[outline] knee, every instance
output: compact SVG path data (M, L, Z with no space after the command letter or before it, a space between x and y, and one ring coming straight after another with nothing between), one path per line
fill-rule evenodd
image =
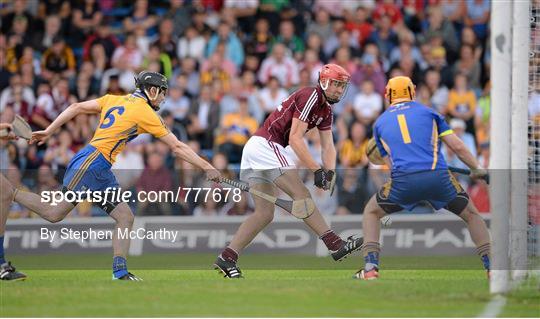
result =
M134 222L134 216L131 212L127 211L117 216L116 221L121 224L126 225L132 226Z

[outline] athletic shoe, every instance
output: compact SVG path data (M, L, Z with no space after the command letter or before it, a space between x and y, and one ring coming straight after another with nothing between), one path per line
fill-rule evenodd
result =
M379 278L378 268L374 268L369 271L366 271L363 269L354 274L353 277L354 279L365 280L375 280Z
M15 281L20 280L24 280L28 277L26 275L20 272L16 271L15 267L10 264L12 263L8 261L0 266L0 280L10 280Z
M113 280L120 280L137 281L143 281L142 279L129 272L127 272L129 273L118 278L115 278L113 274Z
M363 238L350 236L344 244L340 249L331 253L332 257L335 261L340 261L346 258L355 251L359 250L361 247L363 243Z
M239 267L237 267L236 263L231 261L227 261L223 259L220 257L218 257L215 262L214 265L214 269L219 270L224 276L224 278L234 278L236 279L243 278L242 273Z

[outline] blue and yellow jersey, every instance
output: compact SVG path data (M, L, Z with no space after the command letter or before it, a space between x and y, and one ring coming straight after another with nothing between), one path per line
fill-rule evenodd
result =
M136 92L135 93L121 96L107 95L97 99L101 112L99 125L90 144L96 148L109 162L114 163L117 154L121 152L127 143L142 133L148 133L157 138L161 138L170 132L159 116L147 103L143 96Z
M389 155L392 163L392 176L398 175L415 171L421 171L447 169L447 165L441 151L441 142L440 137L453 133L448 124L444 121L444 117L432 109L414 101L398 103L389 107L377 120L374 126L374 134L378 149L383 156Z

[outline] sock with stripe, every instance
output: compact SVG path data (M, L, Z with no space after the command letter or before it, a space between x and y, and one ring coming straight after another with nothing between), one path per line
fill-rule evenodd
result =
M484 267L486 270L490 270L490 243L485 243L487 244L483 244L477 247L476 250L477 253L480 257Z
M361 249L364 257L365 266L364 269L365 271L369 271L375 268L375 269L379 269L379 262L380 244L377 242L367 242L363 244Z
M319 237L324 243L328 249L328 250L332 251L336 251L340 249L345 243L333 230L328 230Z
M226 247L224 251L220 254L220 256L223 260L231 262L236 263L238 259L238 254L236 251L229 247Z
M113 268L113 275L115 278L119 278L123 276L128 274L127 267L127 262L125 258L120 256L114 256L113 261L112 270Z

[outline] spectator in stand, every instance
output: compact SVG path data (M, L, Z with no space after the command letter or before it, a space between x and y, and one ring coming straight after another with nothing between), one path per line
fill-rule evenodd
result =
M370 36L374 30L373 26L368 20L369 13L368 9L360 5L356 10L353 19L350 21L346 21L345 28L351 32L352 32L352 36L356 39L359 44L363 46Z
M249 115L248 108L248 102L246 97L241 97L239 100L239 107L237 112L227 114L223 117L219 128L219 132L216 138L215 144L221 153L227 154L230 163L240 163L243 147L251 135L254 134L258 127L257 120Z
M167 110L171 113L175 121L184 125L186 125L188 121L188 114L190 107L191 103L190 99L186 96L183 88L177 85L174 85L170 87L168 96L165 99L161 106L160 110L163 111Z
M323 9L315 12L315 20L310 22L307 27L306 32L308 34L314 33L318 35L323 39L329 39L333 32L332 30L332 26L329 12Z
M393 26L396 27L403 23L403 18L399 6L392 0L383 0L378 3L375 8L372 14L372 17L375 22L379 21L383 17L381 16L387 15L391 20Z
M345 48L349 50L352 59L354 63L358 63L361 55L359 48L359 44L356 40L356 38L352 36L350 31L345 29L340 32L338 36L338 41L336 49L333 51L332 56L335 57L337 52L340 48Z
M222 43L225 44L226 49L225 56L229 59L234 63L237 68L240 68L244 61L244 51L242 43L238 38L234 32L232 32L231 27L227 23L223 22L219 24L217 31L210 39L207 46L206 53L206 57L209 57L217 50L218 44Z
M294 58L298 61L301 57L305 49L303 40L295 34L295 28L293 22L289 20L285 20L280 23L278 36L275 39L275 43L280 43L284 45L290 52Z
M62 23L60 17L57 15L51 15L46 17L45 22L45 27L43 32L37 32L33 39L32 45L36 50L40 52L44 52L48 48L52 46L52 41L55 36L61 36L61 29Z
M148 155L147 161L147 165L143 171L136 185L137 191L138 193L142 193L167 191L171 191L173 182L172 181L171 175L164 165L164 156L157 152L153 152ZM137 215L141 216L146 215L170 215L171 213L170 202L163 200L152 202L147 201L137 201Z
M2 113L9 102L12 101L13 93L16 88L22 87L22 98L28 105L32 107L35 103L35 96L31 88L23 85L21 76L19 74L15 74L11 76L9 82L9 86L4 89L0 95L0 113Z
M187 128L190 138L198 141L202 149L212 149L214 137L214 129L218 127L219 124L220 114L219 106L212 97L211 87L207 85L202 85L199 98L193 101L190 108L188 116L190 120L190 123Z
M389 56L393 49L398 46L399 40L396 32L392 29L392 25L391 18L387 15L383 15L376 25L376 28L371 35L369 41L375 43L380 50L383 56Z
M88 36L85 41L83 47L83 60L90 60L92 55L92 50L93 46L98 44L102 46L104 51L105 57L111 57L118 46L120 46L120 41L111 32L110 26L107 24L99 24L96 28L94 33Z
M52 47L51 47L45 51L42 57L42 68L41 77L46 80L49 81L56 77L65 77L70 78L75 76L76 62L74 54L71 48L67 45L62 37L56 36L52 42Z
M179 60L186 58L192 58L201 63L204 57L206 42L205 38L201 35L198 32L194 27L188 26L185 30L183 36L179 39L177 47L177 56Z
M167 53L161 51L159 44L155 43L150 46L148 53L143 60L142 65L142 69L148 69L149 65L153 62L159 63L159 70L156 72L163 74L167 79L171 79L172 75L172 62Z
M157 17L150 13L148 5L148 0L135 0L133 11L124 19L123 23L125 31L129 33L134 32L138 27L142 29L146 35L151 36L155 34L155 26L157 23Z
M362 206L363 208L369 198L366 189L366 187L361 186L366 184L364 178L364 183L361 183L361 171L357 169L345 169L341 172L343 173L343 178L338 180L337 190L338 189L337 197L338 199L338 208L335 215L362 214Z
M129 32L124 40L124 44L116 48L113 54L111 62L113 68L104 72L101 85L101 92L104 93L109 86L109 78L115 75L118 79L120 88L124 91L131 91L136 87L133 80L143 61L143 52L137 47L135 35Z
M23 86L17 86L13 88L11 96L9 101L6 105L6 108L11 108L14 113L19 115L24 118L27 122L31 121L31 117L33 110L33 105L30 105L27 101L23 99Z
M27 9L29 3L25 0L13 0L12 12L9 13L2 17L1 32L6 34L13 30L14 24L15 24L15 20L20 19L25 19L29 30L34 30L35 19L31 13Z
M236 68L234 64L229 60L223 60L223 57L218 53L220 52L215 52L201 67L201 72L200 79L201 85L210 85L215 82L219 81L227 91L229 87L231 79L236 73Z
M358 121L354 121L350 128L349 137L343 140L338 144L340 164L345 168L361 168L366 167L368 163L368 159L366 155L366 150L368 139L366 133L366 126Z
M422 40L424 41L428 41L434 36L439 36L442 38L444 46L449 52L449 56L454 56L457 54L459 47L459 41L456 34L456 31L452 23L445 19L441 7L435 6L429 8L428 13L428 19L423 27Z
M258 98L259 103L264 113L264 118L266 118L270 113L274 111L281 102L287 98L288 94L286 90L282 88L278 79L272 76L269 79L265 87L260 90Z
M364 53L361 59L361 62L356 72L352 74L351 81L354 85L359 86L366 80L371 80L375 87L375 91L382 96L384 92L386 84L386 77L382 66L378 59L379 53L378 49L376 45L371 43L366 45L364 49Z
M490 139L490 126L491 104L491 100L490 95L491 85L489 81L485 85L481 96L478 100L478 102L476 110L474 123L475 127L476 139L478 145L489 143ZM530 118L534 118L532 115ZM540 108L540 102L539 105Z
M311 49L307 49L305 52L303 61L299 64L299 69L303 71L306 70L309 76L309 85L318 83L319 73L323 66L323 63L319 59L317 52Z
M61 130L57 135L50 138L47 142L47 149L44 156L44 162L48 165L54 170L60 169L65 170L69 162L75 153L71 148L73 143L71 135L67 130Z
M441 77L439 71L433 69L429 69L425 75L425 83L430 95L430 105L438 112L442 114L446 114L446 108L448 100L449 91L448 88L441 83Z
M355 60L351 56L351 52L349 48L347 47L341 47L336 50L335 57L330 62L338 65L342 67L350 73L348 74L353 74L356 72L357 68L357 64Z
M162 53L167 54L168 58L174 63L172 64L176 66L177 63L176 58L176 53L177 45L176 40L177 38L173 36L174 30L174 22L170 19L164 18L159 24L159 31L157 36L154 42L152 42L152 45L157 45Z
M184 34L186 30L191 24L193 9L194 8L183 0L171 0L169 9L164 16L164 17L173 21L174 25L173 32L174 38L178 38Z
M81 4L73 9L72 27L70 30L70 36L74 41L74 47L82 47L83 43L84 43L86 38L92 34L97 28L102 23L103 15L96 0L84 0Z
M361 91L355 97L353 106L355 114L356 119L360 122L367 126L371 126L374 122L381 112L383 108L383 101L381 95L374 91L374 87L373 83L369 80L364 80L361 86Z
M458 61L454 64L453 68L453 72L454 76L459 73L466 75L468 82L471 88L476 89L481 88L480 83L481 67L479 62L474 53L475 51L473 46L467 45L463 45L460 50L460 57Z
M464 19L464 24L467 26L472 27L477 36L483 41L487 37L488 29L488 24L490 16L490 0L472 0L466 2L466 13Z
M450 117L460 119L466 122L467 132L468 132L474 135L475 131L474 124L474 119L477 103L475 93L468 87L466 75L461 74L457 74L454 79L454 87L449 93L447 110Z
M273 36L270 31L268 22L265 18L261 18L256 21L255 30L247 37L246 41L246 54L254 55L261 61L266 58L267 54L270 50L271 45L275 41Z
M276 43L272 49L272 54L263 61L258 76L259 80L263 85L267 83L271 77L276 77L282 86L286 88L296 85L299 81L299 74L298 65L294 59L286 55L286 47L280 43Z

